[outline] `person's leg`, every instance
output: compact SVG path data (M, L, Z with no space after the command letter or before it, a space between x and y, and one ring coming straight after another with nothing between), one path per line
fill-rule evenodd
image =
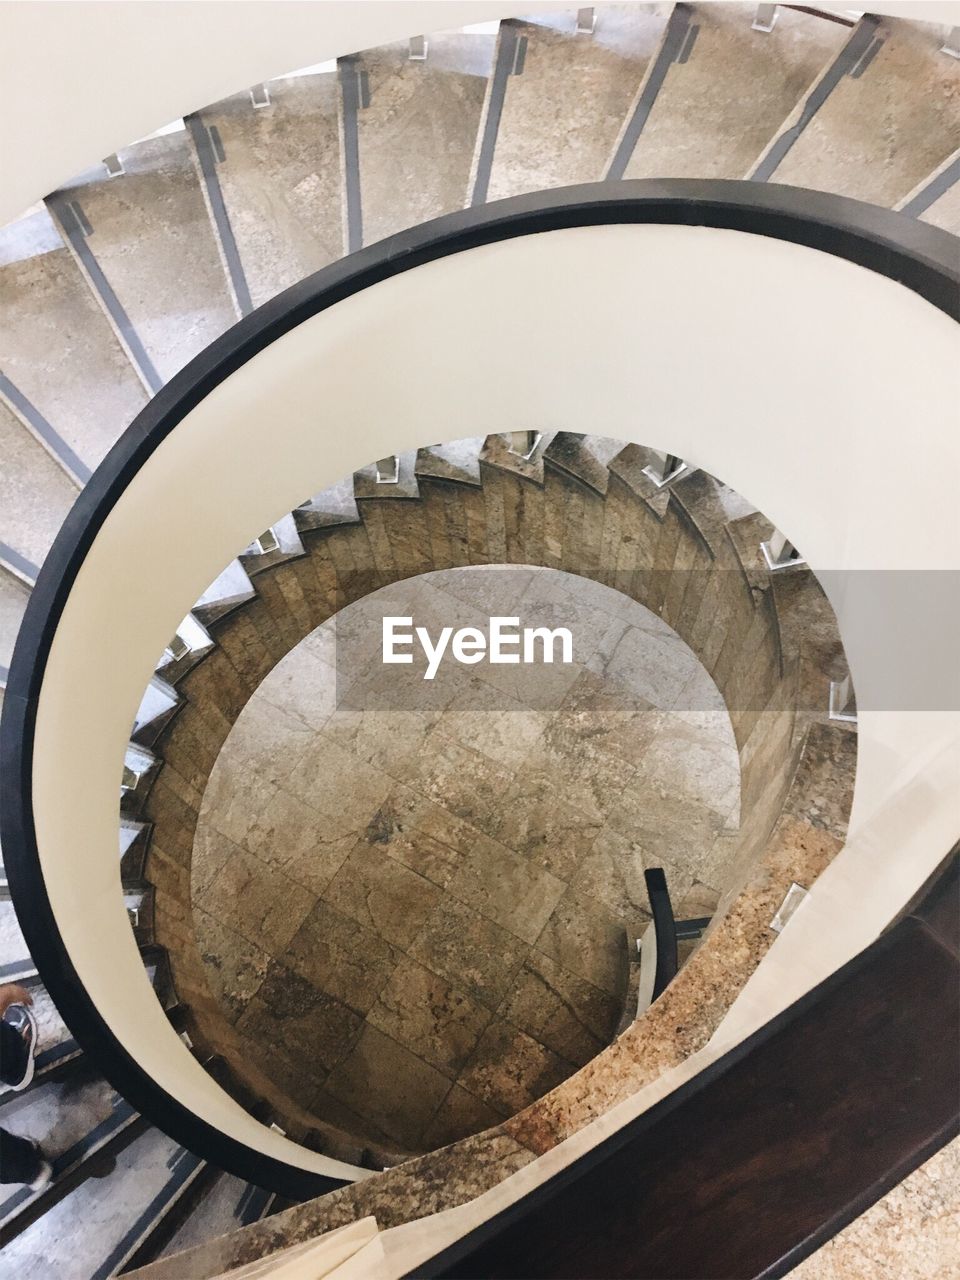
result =
M21 1032L15 1029L6 1021L0 1019L0 1080L9 1085L18 1084L24 1077L30 1049Z
M32 1184L40 1177L46 1162L38 1146L26 1139L0 1129L0 1183L13 1183Z

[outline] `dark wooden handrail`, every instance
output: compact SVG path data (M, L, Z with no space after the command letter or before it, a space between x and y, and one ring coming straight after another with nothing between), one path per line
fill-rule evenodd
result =
M960 858L955 850L947 867L920 902L883 937L730 1053L545 1184L409 1275L464 1280L588 1280L742 1280L783 1276L960 1132Z

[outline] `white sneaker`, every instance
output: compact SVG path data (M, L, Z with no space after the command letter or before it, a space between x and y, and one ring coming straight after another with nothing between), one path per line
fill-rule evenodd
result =
M32 1011L23 1004L10 1004L2 1019L23 1038L27 1053L27 1058L21 1078L15 1082L9 1083L7 1087L13 1091L20 1091L26 1088L32 1081L35 1069L35 1055L38 1037L38 1026Z
M36 1177L28 1184L31 1190L35 1192L39 1192L51 1183L53 1175L53 1167L50 1161L43 1157L40 1168ZM38 1153L41 1151L38 1143L33 1144Z

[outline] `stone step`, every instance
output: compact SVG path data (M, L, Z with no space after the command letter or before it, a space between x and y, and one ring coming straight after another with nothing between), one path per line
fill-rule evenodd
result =
M372 463L353 474L353 491L355 500L366 499L416 499L419 495L415 470L417 455L415 450L383 459L381 463Z
M198 622L205 627L226 615L245 601L252 599L256 592L245 569L239 560L233 560L203 593L191 612Z
M179 680L212 650L214 643L206 629L192 613L184 618L156 665L156 673L168 685L175 686Z
M250 92L236 94L202 110L200 118L213 161L215 178L253 307L259 306L278 293L343 255L345 243L341 217L342 181L338 108L339 94L336 71L332 69L275 79L266 86L268 102L255 107Z
M425 59L411 59L408 41L366 51L357 56L355 67L360 78L357 135L363 244L370 244L396 232L462 208L466 202L471 163L493 59L495 37L491 34L441 32L428 37Z
M4 338L0 395L5 389L8 402L15 396L86 469L94 469L146 402L147 393L45 208L41 206L35 214L0 230L0 325ZM43 222L39 241L35 223Z
M39 568L79 492L76 482L68 476L64 469L23 425L4 403L0 400L0 541Z
M683 506L700 531L708 546L713 550L724 536L727 525L732 521L752 514L756 509L738 494L701 469L690 469L677 478L671 487L676 498Z
M115 1149L132 1137L136 1126L144 1127L133 1108L118 1096L90 1065L83 1062L64 1081L50 1080L3 1107L4 1128L17 1135L40 1142L53 1165L54 1179L46 1188L36 1193L27 1186L5 1186L0 1194L0 1225L3 1229L5 1262L30 1228L46 1236L49 1231L49 1219L37 1222L63 1197L64 1193L89 1175ZM26 1260L37 1246L32 1238L24 1256Z
M178 128L136 143L118 153L124 172L111 178L102 166L82 174L47 200L73 253L83 268L101 306L106 306L116 332L127 330L127 344L142 380L153 392L237 319L194 158L193 145L187 128ZM109 304L99 283L98 270L116 302Z
M603 436L558 432L544 452L544 465L569 474L602 496L606 493L609 479L608 465L623 449L623 443Z
M29 588L19 579L0 567L0 688L4 687L11 662L15 642L29 598Z
M755 9L746 4L676 4L665 42L650 67L625 126L618 155L618 170L610 175L631 178L663 177L742 178L796 103L842 46L846 35L844 26L779 5L777 20L771 32L754 29ZM630 140L642 123L635 145L630 151Z
M267 1216L276 1198L273 1194L226 1173L217 1173L208 1167L209 1176L205 1177L200 1191L169 1238L155 1251L150 1259L142 1257L135 1258L135 1265L140 1266L155 1258L166 1257L254 1223Z
M131 886L142 882L144 860L150 837L150 825L121 817L119 829L119 849L121 868L121 881L124 886Z
M536 15L532 20L509 23L511 56L487 194L491 200L543 188L601 180L605 175L617 137L665 29L670 6L666 4L597 6L593 33L577 31L577 10L570 9Z
M150 751L131 742L127 747L124 758L123 776L120 785L120 808L121 814L129 817L138 815L162 766L162 762Z
M303 532L359 522L360 518L355 501L352 477L347 477L333 486L309 499L295 509L293 513L298 531Z
M825 74L835 85L807 122L818 101L818 88L787 117L769 154L771 163L791 138L795 138L769 176L772 181L825 190L892 207L953 153L960 130L960 67L955 59L942 52L943 32L940 26L869 16L863 18L851 37L856 44L852 61L849 50L841 51L837 64Z
M239 561L251 579L265 570L305 554L304 547L301 541L294 516L290 514L282 517L239 555Z
M158 735L174 716L181 705L181 700L175 689L159 677L154 677L148 685L141 700L131 734L131 741L141 746L150 747Z
M108 1145L103 1145L72 1173L58 1174L59 1179L71 1182L68 1193L49 1206L42 1220L32 1222L5 1246L5 1255L18 1264L18 1274L28 1278L42 1274L35 1260L41 1253L48 1269L64 1280L99 1280L119 1272L141 1251L204 1170L204 1162L153 1127L135 1119L115 1133ZM85 1177L88 1163L92 1173Z
M421 448L416 455L415 473L417 477L426 477L477 486L481 485L479 458L484 442L484 436L455 441L448 444Z

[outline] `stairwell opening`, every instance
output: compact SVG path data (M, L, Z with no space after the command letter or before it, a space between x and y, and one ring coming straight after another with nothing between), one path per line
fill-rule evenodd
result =
M855 762L855 726L828 720L829 685L847 672L832 610L806 566L771 571L760 547L776 531L760 513L720 482L691 466L660 486L653 452L602 437L546 432L528 457L500 435L400 454L393 485L380 483L376 464L305 504L249 547L195 608L211 643L169 660L181 702L172 717L148 732L154 763L126 798L127 816L151 824L143 875L151 888L147 929L169 958L171 987L161 997L185 1006L190 1041L210 1071L247 1106L266 1108L289 1135L335 1158L379 1169L482 1131L591 1114L588 1079L621 1094L639 1065L657 1074L704 1043L775 936L768 927L791 881L807 887L843 844ZM383 618L404 616L427 629L485 627L494 614L573 632L574 662L525 666L447 663L427 682L423 651L404 667L382 663ZM677 918L712 919L705 940L680 944L685 967L663 997L638 1018L637 941L650 921L643 870L663 867Z

